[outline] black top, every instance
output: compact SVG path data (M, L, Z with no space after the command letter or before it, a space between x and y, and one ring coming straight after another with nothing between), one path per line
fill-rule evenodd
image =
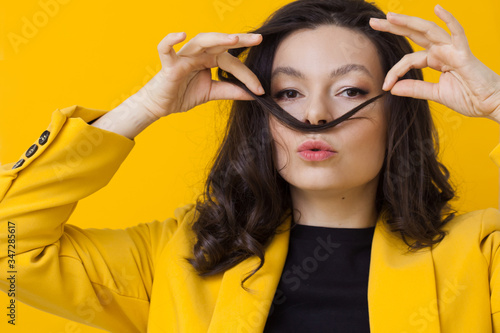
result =
M367 293L371 248L372 241L375 227L363 228L333 228L302 225L296 224L291 229L288 253L280 281L277 288L264 331L266 333L284 332L289 333L308 332L369 332L369 323Z

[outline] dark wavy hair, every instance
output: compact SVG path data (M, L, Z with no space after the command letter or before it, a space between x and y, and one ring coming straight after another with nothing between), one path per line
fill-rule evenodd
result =
M279 174L273 162L273 141L269 126L270 113L286 124L283 111L268 94L270 90L272 63L279 44L293 32L302 29L314 29L323 25L332 25L348 28L366 35L377 48L383 72L387 73L405 54L414 52L406 38L374 30L369 25L370 17L385 18L385 14L373 4L360 0L298 0L285 5L270 16L260 28L250 32L262 34L263 40L259 45L249 48L229 49L229 53L243 60L246 66L255 73L266 91L266 95L256 96L230 73L218 69L219 80L239 85L253 96L255 101L233 101L223 142L219 148L206 182L204 193L197 198L195 219L192 228L197 237L193 250L194 258L186 258L200 276L209 276L223 272L254 255L260 259L260 265L242 280L241 285L245 290L244 282L261 268L265 260L265 249L276 233L278 228L293 212L289 185ZM380 175L375 204L379 214L384 214L386 222L392 232L398 233L408 246L408 251L415 251L438 244L446 234L441 228L455 216L448 202L456 196L449 182L449 172L437 159L438 140L427 101L395 96L387 94L385 100L387 127L387 151ZM423 80L422 70L412 69L402 78ZM297 128L304 131L312 128Z

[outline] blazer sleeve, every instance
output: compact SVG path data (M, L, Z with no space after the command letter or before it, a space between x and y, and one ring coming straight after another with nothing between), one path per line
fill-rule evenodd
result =
M106 185L134 146L134 141L120 135L91 126L87 124L106 112L74 106L55 111L49 126L17 162L0 166L0 244L9 244L10 253L2 246L0 253L0 289L20 301L47 312L95 327L115 332L146 332L156 253L177 229L177 220L172 218L162 222L154 222L123 229L83 229L66 223L80 200ZM14 295L10 283L15 282Z
M485 214L485 219L483 222L483 236L481 244L482 251L489 264L491 301L492 319L493 333L500 333L500 213L496 210L492 209L490 214ZM490 153L490 157L500 168L500 144Z
M495 209L488 209L485 214L485 219L490 219L490 221L483 221L484 230L487 231L487 235L481 240L481 249L489 265L489 277L490 283L491 307L493 331L495 333L500 333L500 213ZM491 228L493 220L496 225Z

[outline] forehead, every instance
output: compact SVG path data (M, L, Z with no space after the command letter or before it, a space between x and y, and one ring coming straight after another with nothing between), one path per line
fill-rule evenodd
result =
M382 70L378 53L375 46L368 37L361 33L347 28L330 25L322 25L315 29L304 29L293 32L282 41L277 49L273 63L273 69L279 66L288 66L301 69L315 75L328 72L329 69L352 64L357 64L365 66L376 77L382 75Z

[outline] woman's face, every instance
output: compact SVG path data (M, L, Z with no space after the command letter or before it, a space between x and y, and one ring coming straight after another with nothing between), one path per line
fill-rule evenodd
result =
M307 29L296 31L282 41L277 50L273 64L271 83L271 94L279 105L297 119L310 124L320 124L332 121L363 102L380 94L384 77L376 48L372 42L363 34L344 28L331 25L323 25L313 30ZM351 119L321 133L306 133L290 130L270 115L271 132L274 139L274 162L281 175L291 186L292 190L328 191L344 195L346 191L354 189L367 190L376 190L379 172L383 164L386 146L386 120L384 116L384 104L383 97L358 112L354 117L364 117L357 119ZM321 140L331 147L330 151L316 152L309 150L299 152L301 144L309 140ZM312 149L322 149L313 145Z

